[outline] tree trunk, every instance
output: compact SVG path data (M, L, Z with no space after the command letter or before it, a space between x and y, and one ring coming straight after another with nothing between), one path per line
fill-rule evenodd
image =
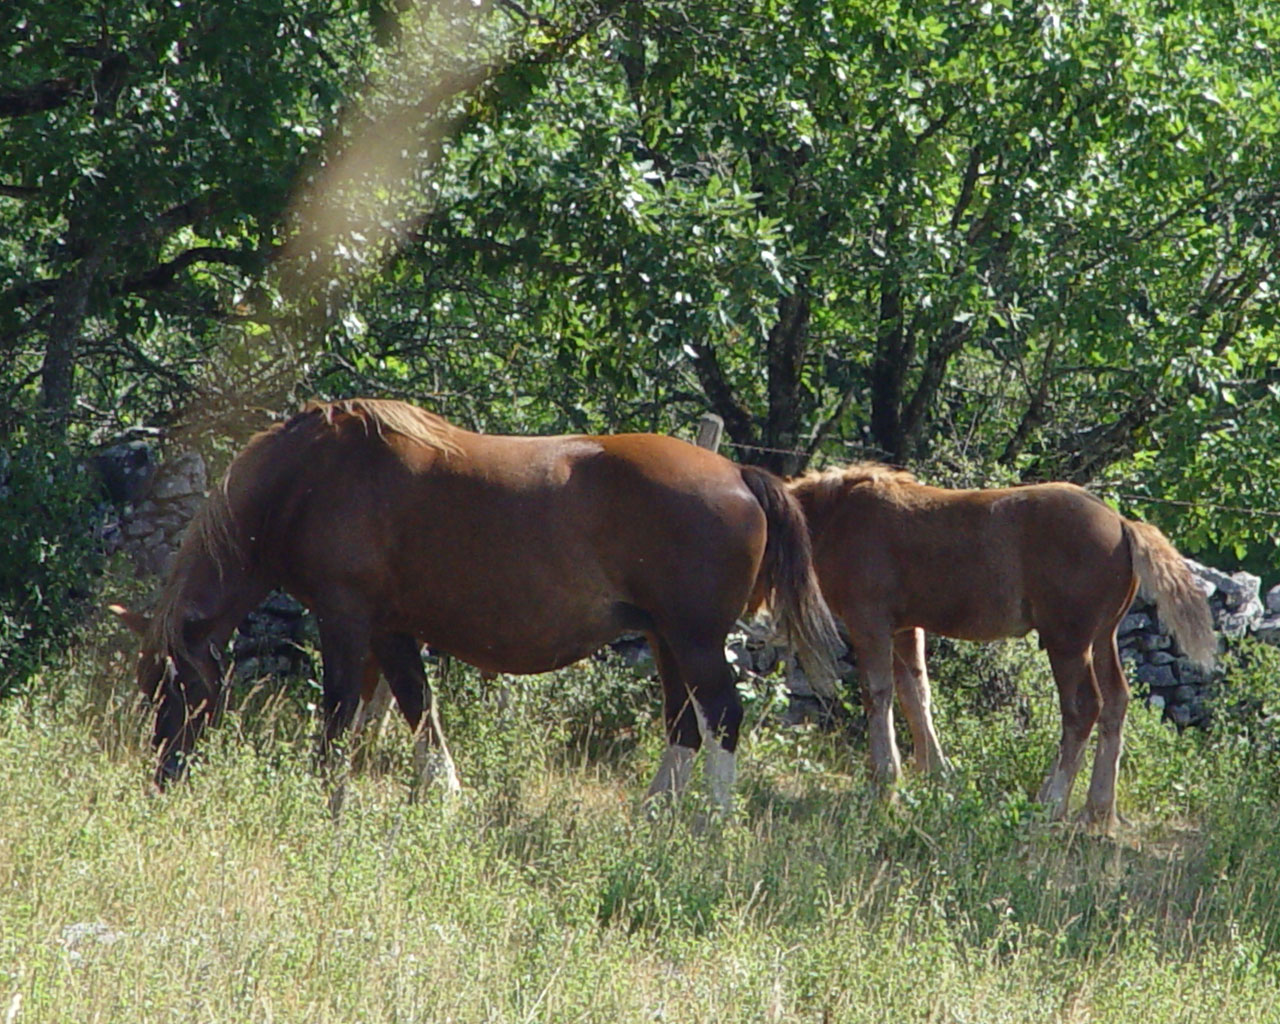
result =
M902 435L901 414L906 375L913 348L904 320L900 284L892 268L887 266L882 274L879 313L880 328L876 341L874 357L870 373L871 385L871 408L870 423L872 440L888 460L902 462Z
M803 285L797 283L797 291L781 298L778 305L778 318L766 341L768 407L764 432L764 447L771 450L762 451L757 463L778 474L792 475L802 470L808 458L799 449L801 421L801 373L806 355L811 308L810 299Z
M61 278L54 296L52 313L41 373L41 405L48 424L58 438L65 436L75 396L74 375L83 324L86 317L90 296L104 257L101 247L94 246Z

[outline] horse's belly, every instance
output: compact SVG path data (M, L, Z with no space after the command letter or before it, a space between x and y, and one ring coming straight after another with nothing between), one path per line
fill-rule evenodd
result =
M530 600L518 608L486 608L479 604L455 603L437 615L426 615L411 624L410 630L423 641L487 672L525 674L551 671L585 658L626 631L629 625L610 601L578 601L570 605Z
M590 637L564 637L549 643L544 639L523 643L507 638L479 643L439 642L426 641L484 671L508 674L529 674L552 671L587 657L616 637L621 631L607 635L603 633Z
M914 623L929 632L958 639L985 642L1026 635L1033 627L1028 609L1010 602L974 600L963 605L934 609L920 616L921 621Z

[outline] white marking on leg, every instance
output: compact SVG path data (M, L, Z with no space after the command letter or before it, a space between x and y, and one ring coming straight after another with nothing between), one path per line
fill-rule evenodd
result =
M686 790L692 771L692 765L696 752L693 748L671 744L665 750L658 770L646 794L646 802L663 795L679 796Z
M1047 808L1052 819L1060 819L1065 814L1069 791L1069 777L1056 762L1043 783L1038 799Z
M1038 795L1038 801L1049 809L1051 818L1057 820L1063 818L1067 811L1074 782L1085 753L1085 748L1081 744L1073 754L1067 752L1065 740Z
M736 755L723 747L718 737L712 733L700 706L695 701L694 707L706 757L705 768L711 798L716 807L727 817L732 813L733 791L736 778Z
M1113 831L1118 825L1120 820L1116 810L1116 779L1123 748L1122 734L1118 730L1102 728L1098 733L1093 772L1085 806L1082 812L1083 819L1089 823L1099 825L1108 832Z
M706 757L706 771L712 800L724 815L729 816L733 808L733 793L736 777L736 755L722 747L718 741L714 740L705 745Z
M894 639L894 674L896 690L911 732L913 743L913 755L916 767L925 772L949 772L950 765L943 753L932 718L931 707L931 695L925 659L923 630L916 628L907 633L897 634Z
M373 695L368 701L361 698L352 723L351 731L353 736L358 737L368 731L367 739L372 741L379 733L390 707L391 691L385 679L380 679Z
M460 794L462 788L456 768L446 743L434 700L424 714L414 738L414 760L418 778L418 790L425 793L429 787L438 782L443 786L446 796L452 797Z
M328 807L331 818L335 821L339 820L346 801L347 785L351 772L349 755L344 747L336 751L331 746L326 759L325 771L330 788Z
M862 644L857 649L868 724L868 751L873 780L887 795L891 795L901 773L901 762L894 731L893 702L895 687L892 636L885 636L882 641Z

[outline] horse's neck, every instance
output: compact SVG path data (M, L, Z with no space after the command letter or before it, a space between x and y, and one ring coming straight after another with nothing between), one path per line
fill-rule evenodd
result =
M230 517L218 519L214 510L206 510L204 519L191 525L190 535L180 551L173 582L167 599L170 636L180 629L183 633L210 637L220 647L251 610L258 605L271 588L253 572L245 553L239 550L235 535L234 524Z

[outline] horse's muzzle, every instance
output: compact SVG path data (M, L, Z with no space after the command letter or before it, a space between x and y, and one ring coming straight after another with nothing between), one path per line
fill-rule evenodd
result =
M156 770L154 778L154 783L158 791L164 791L170 783L180 780L185 771L186 763L185 758L180 752L174 751L163 757Z

